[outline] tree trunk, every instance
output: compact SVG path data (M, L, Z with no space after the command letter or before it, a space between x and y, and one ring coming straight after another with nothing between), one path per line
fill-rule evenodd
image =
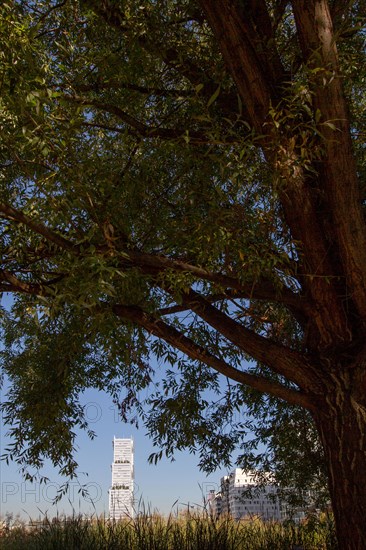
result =
M340 550L359 550L366 549L366 417L365 394L360 395L360 399L356 399L352 394L346 381L337 377L337 384L332 391L327 394L319 409L314 415L324 449L328 470L328 482L336 526L338 542Z

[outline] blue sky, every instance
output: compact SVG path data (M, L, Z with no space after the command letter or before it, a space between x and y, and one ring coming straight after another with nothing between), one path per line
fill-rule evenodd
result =
M81 483L87 485L90 495L94 500L95 507L78 492L79 486L73 481L68 496L71 503L65 498L55 507L51 502L58 488L64 481L50 465L46 466L42 473L51 479L47 486L24 481L19 473L15 464L1 463L1 516L8 512L19 513L23 516L39 517L40 512L53 516L58 512L71 513L73 507L77 513L108 513L108 490L111 480L111 472L110 467L113 455L112 444L113 437L133 437L135 442L135 497L142 500L146 506L158 509L161 513L168 514L171 510L174 503L178 501L180 507L186 504L202 504L202 494L218 487L219 479L227 471L218 471L208 477L197 469L198 458L186 452L177 453L174 463L163 458L157 465L149 465L147 459L153 448L152 443L145 433L143 428L138 430L134 427L121 423L118 419L117 411L109 396L93 390L88 390L84 395L83 401L91 428L96 432L97 436L92 442L85 433L79 432L77 441L78 447L77 458L80 473L79 478ZM6 448L7 439L2 425L2 448Z
M220 477L226 474L226 470L218 471L208 477L197 468L198 457L185 452L177 453L174 462L163 459L156 465L149 465L148 456L155 450L143 427L139 429L121 422L116 408L110 396L96 390L87 390L83 396L82 404L86 407L86 416L92 429L96 434L96 438L91 441L83 431L77 432L77 452L76 459L79 465L79 483L86 485L93 502L80 494L77 482L72 482L67 496L55 506L52 502L57 490L65 480L59 476L50 463L41 472L51 480L45 485L24 481L15 463L0 462L0 480L1 486L0 515L4 516L8 512L34 518L46 513L51 517L59 513L71 514L73 509L77 513L108 513L108 491L111 481L111 471L110 466L113 458L112 437L133 437L135 444L135 499L165 514L169 513L176 502L180 508L188 504L193 505L202 505L204 496L212 489L218 489ZM3 452L10 440L6 435L7 429L1 420L1 451ZM6 387L2 391L1 399L5 399Z

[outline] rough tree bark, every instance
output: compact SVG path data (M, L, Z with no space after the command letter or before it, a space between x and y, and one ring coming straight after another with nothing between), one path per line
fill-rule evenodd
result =
M328 472L328 483L336 526L339 549L358 550L366 547L365 515L366 507L366 441L366 412L364 386L362 391L355 392L350 389L352 376L346 371L342 376L339 372L332 376L333 384L327 383L327 391L323 400L319 400L318 405L313 415L324 449ZM360 368L364 371L364 365Z

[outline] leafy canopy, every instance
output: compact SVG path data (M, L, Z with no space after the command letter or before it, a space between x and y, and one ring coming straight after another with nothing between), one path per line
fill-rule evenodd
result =
M78 398L87 386L109 392L119 404L122 418L140 418L161 450L151 460L184 448L200 453L200 467L209 471L221 464L229 466L231 453L242 446L241 462L249 467L273 461L284 479L295 478L281 450L303 443L299 461L307 460L317 477L322 459L310 415L298 407L311 408L306 392L314 386L303 375L316 351L323 361L334 325L309 326L313 302L307 301L312 283L330 288L339 274L314 267L288 213L288 183L304 173L315 182L320 161L326 157L328 135L337 136L337 121L329 119L316 104L316 87L323 86L324 94L335 76L330 68L319 67L315 57L304 59L293 12L286 2L258 2L268 10L257 33L252 2L245 2L257 56L273 74L266 75L273 94L263 124L254 124L250 103L240 94L219 50L218 43L197 1L68 1L62 2L17 0L2 3L0 21L1 62L0 291L14 294L11 311L2 310L3 368L12 385L3 409L13 442L6 453L24 468L40 468L47 457L65 474L74 476L77 466L73 457L76 427L89 429ZM364 34L359 29L361 1L344 10L334 1L333 16L360 180L364 182L365 73ZM254 451L261 440L269 444L267 455ZM327 213L320 200L318 208L327 225ZM149 385L149 398L140 399ZM254 109L261 110L259 97ZM256 437L248 443L248 432Z

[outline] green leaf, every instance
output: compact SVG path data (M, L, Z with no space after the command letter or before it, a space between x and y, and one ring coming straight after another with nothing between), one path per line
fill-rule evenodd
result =
M207 107L210 107L215 101L219 95L221 90L221 83L217 88L214 93L210 98L207 103Z

